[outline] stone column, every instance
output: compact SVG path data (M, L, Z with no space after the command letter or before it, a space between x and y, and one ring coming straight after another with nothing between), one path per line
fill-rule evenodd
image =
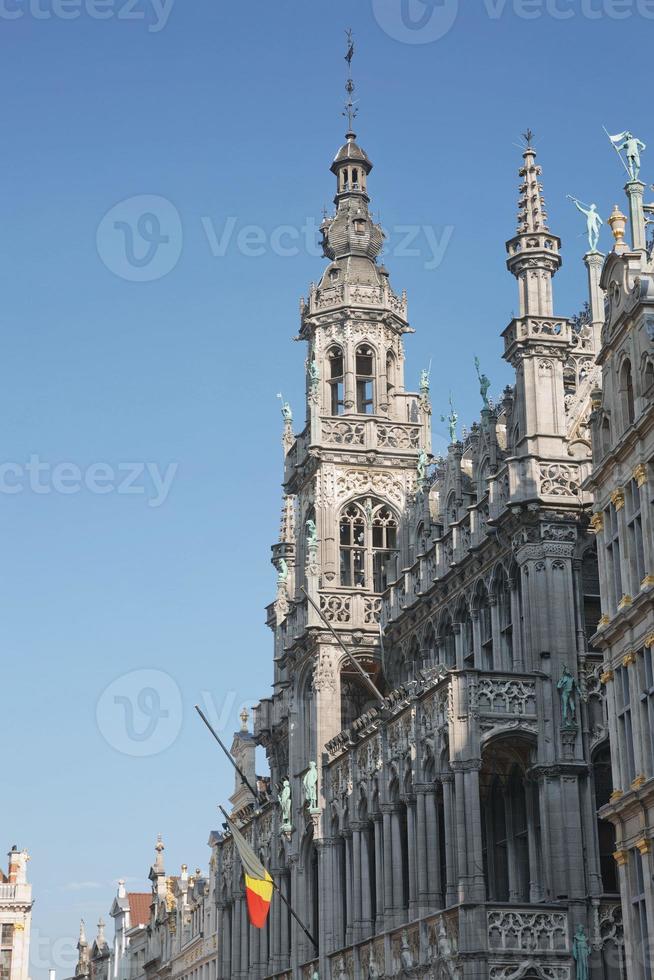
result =
M427 846L426 861L428 873L428 908L443 907L443 887L441 879L440 818L435 790L432 786L425 795L426 834Z
M354 927L354 908L352 882L353 878L353 837L352 832L348 830L343 833L345 843L346 855L345 865L346 867L346 878L345 885L346 891L347 921L345 924L345 939L346 945L350 945L353 941Z
M362 937L362 889L361 860L361 843L362 825L359 821L350 823L352 835L352 891L353 909L351 918L352 926L352 940L357 943Z
M454 817L454 773L448 772L440 775L443 788L444 806L445 840L446 866L446 908L456 903L458 899L457 890L457 866L456 857L457 853L456 828Z
M407 814L408 868L407 867L408 879L408 890L409 898L408 921L411 921L417 917L418 899L418 891L416 857L416 802L415 797L411 796L406 799Z
M365 939L374 933L374 925L372 913L373 898L372 893L371 868L371 848L374 848L374 839L371 843L368 825L365 825L361 832L361 936Z
M629 203L629 213L632 235L632 245L633 251L644 251L646 247L645 225L643 207L643 196L646 185L639 180L630 180L625 186L625 191L627 195Z
M394 809L394 804L382 804L381 808L383 823L383 868L384 890L384 916L386 929L392 928L393 922L393 881L394 877L392 839L392 817Z
M243 896L240 900L241 934L241 950L240 973L243 980L247 980L250 972L249 951L249 926L248 915L245 898Z
M403 909L404 905L404 881L407 870L403 865L402 856L401 827L399 806L394 806L391 818L392 854L393 867L392 874L393 898L393 921L397 926L404 921Z
M528 781L525 786L526 808L528 831L529 888L529 902L534 903L542 902L544 899L541 881L536 836L536 810L534 798L535 784Z
M221 980L230 980L232 963L231 952L232 943L231 934L231 916L228 907L223 905L222 922L223 927L221 937L220 962L221 960Z
M383 818L381 813L376 813L373 818L374 820L374 838L376 873L376 912L375 933L380 933L383 929L384 917L384 857Z
M415 786L416 792L416 856L417 870L418 904L420 916L424 915L429 907L429 866L428 866L430 847L434 848L434 841L429 841L427 824L426 805L427 788L422 786Z
M634 471L633 478L639 487L642 530L646 579L654 577L654 528L652 524L653 516L650 509L649 497L648 474L647 467L641 463ZM653 581L647 584L654 584L654 579Z
M466 764L464 775L467 848L468 852L468 900L476 902L485 902L485 883L483 869L482 836L481 825L481 810L479 786L479 774L481 767L481 760L472 760Z
M232 955L231 976L236 977L240 973L241 965L241 929L240 898L236 898L232 907L232 940L231 949Z
M595 353L599 352L601 344L601 330L605 319L604 304L604 293L600 286L601 273L605 258L603 253L597 251L588 253L583 257L588 273L589 302L591 313L591 324L593 335Z
M524 671L524 639L522 633L522 621L519 592L516 579L510 579L510 597L512 632L513 662L511 669L520 672ZM520 569L516 574L520 575Z

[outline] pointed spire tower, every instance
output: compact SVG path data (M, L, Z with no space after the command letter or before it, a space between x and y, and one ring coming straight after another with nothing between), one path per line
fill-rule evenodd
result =
M562 263L560 252L561 243L559 238L551 234L548 227L548 219L541 180L542 168L536 162L536 153L532 145L534 135L530 129L523 136L526 146L523 155L524 163L519 172L521 179L518 218L518 234L507 243L509 271L517 278L519 286L520 316L553 316L552 280Z
M563 367L571 347L571 327L569 319L554 316L552 280L562 263L560 238L550 233L541 180L541 167L537 164L532 131L528 130L524 135L523 165L520 170L520 191L517 235L507 242L508 268L518 281L519 299L519 314L504 331L505 349L504 357L516 370L516 397L514 406L513 441L515 455L544 459L559 459L567 456L567 429L564 398ZM541 482L535 473L528 490L524 480L524 492L532 495Z
M78 955L78 959L75 971L75 977L85 977L89 975L90 971L90 952L85 930L85 922L81 918L80 923L79 937L77 945Z
M163 853L165 848L163 842L161 834L158 834L155 849L155 860L149 872L149 878L152 883L153 895L161 897L165 895L167 889Z

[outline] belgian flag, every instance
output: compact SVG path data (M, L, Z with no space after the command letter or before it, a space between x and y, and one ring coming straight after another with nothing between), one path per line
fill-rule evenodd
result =
M272 878L246 840L230 819L227 818L231 832L238 850L240 859L243 866L248 910L250 923L255 927L261 929L265 926L269 911L274 886Z

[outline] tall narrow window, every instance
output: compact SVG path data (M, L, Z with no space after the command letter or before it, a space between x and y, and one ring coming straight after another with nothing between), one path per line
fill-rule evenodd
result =
M592 636L596 633L601 615L600 589L598 564L596 551L594 547L585 552L582 561L582 568L581 572L582 578L584 626L588 651L595 651L590 641Z
M366 582L365 569L365 562L366 518L358 506L351 504L342 514L340 520L340 585L347 587L365 587Z
M331 413L333 416L342 415L344 411L344 361L342 348L337 347L332 347L328 353L329 367L329 379L331 398Z
M630 593L635 596L641 589L641 584L645 576L644 546L642 528L640 489L636 481L632 479L625 489L625 505L628 541L628 558L630 577Z
M631 859L630 875L631 879L631 899L635 929L634 944L636 948L633 951L638 961L642 963L644 980L651 980L651 952L649 948L649 935L647 917L645 879L646 871L643 865L648 859L648 855L643 855L635 848L630 851Z
M494 666L493 651L492 617L490 604L488 594L485 586L481 586L478 595L478 604L480 637L482 656L482 661L481 668L484 670L493 670Z
M363 345L356 350L356 378L357 400L357 413L370 415L374 413L374 353L370 347Z
M610 606L610 611L615 612L623 594L622 589L620 546L618 515L615 506L611 505L604 511L604 522L606 537L606 550L608 570L608 579Z
M505 669L511 669L513 661L513 633L511 599L511 592L509 580L505 570L501 569L496 582L496 590L498 606L502 664Z
M396 377L396 361L393 352L389 350L386 356L387 394L390 403L397 384Z
M648 775L654 775L654 656L652 647L646 647L638 661L641 710L641 730L645 735L645 743L643 747L644 756L647 760Z
M633 384L631 365L630 360L625 360L620 371L620 388L623 412L623 423L625 429L634 422L635 416L635 410Z
M381 593L388 587L388 574L389 564L397 553L397 522L392 512L386 508L381 508L376 511L373 519L372 534L373 569L374 591Z
M628 667L620 667L615 671L616 689L616 702L619 736L622 746L624 763L626 770L623 774L627 783L631 783L635 777L635 766L631 708Z
M471 616L467 604L464 604L460 612L460 621L461 637L463 649L464 666L474 668L474 651L473 626Z

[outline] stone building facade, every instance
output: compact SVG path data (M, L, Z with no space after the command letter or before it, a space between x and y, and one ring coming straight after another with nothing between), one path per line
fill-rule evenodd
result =
M29 955L32 905L32 887L28 880L27 867L29 856L26 851L19 851L15 845L8 854L8 870L6 874L0 871L0 980L29 980Z
M598 362L602 371L601 386L593 394L593 473L586 485L595 499L592 523L597 535L603 616L593 643L604 652L602 680L608 701L612 757L612 792L600 815L614 825L617 839L614 857L617 863L630 979L647 980L651 977L651 944L654 939L653 843L654 829L654 514L654 262L651 245L647 246L643 197L646 185L636 179L626 185L631 243L625 241L626 218L616 206L610 220L617 243L603 265L600 286L606 296L606 319L602 331Z
M429 378L423 372L417 392L406 391L404 339L410 334L406 296L392 291L387 270L377 262L383 234L370 215L368 189L372 164L350 131L331 168L336 180L335 212L321 226L327 268L301 304L299 340L306 343L306 424L295 436L290 408L284 405L285 492L279 541L273 547L278 593L267 614L274 637L273 693L255 708L255 738L267 751L273 788L289 779L293 808L287 821L274 800L240 810L242 828L284 895L300 913L316 947L275 897L266 930L248 927L240 866L229 833L214 840L220 980L270 977L344 980L385 976L565 980L575 975L574 946L598 978L619 977L624 964L613 824L596 813L613 793L602 653L593 640L601 614L589 479L591 468L590 420L600 369L596 364L603 318L597 257L586 255L590 292L584 312L572 320L555 314L552 283L561 262L559 239L549 230L536 152L527 145L520 170L519 227L507 246L508 268L518 283L519 314L503 332L504 356L515 371L515 382L493 406L481 375L482 417L459 441L454 427L447 457L431 461ZM309 809L302 784L312 761L319 763L318 806ZM354 668L339 643L343 642L385 697L379 702Z

